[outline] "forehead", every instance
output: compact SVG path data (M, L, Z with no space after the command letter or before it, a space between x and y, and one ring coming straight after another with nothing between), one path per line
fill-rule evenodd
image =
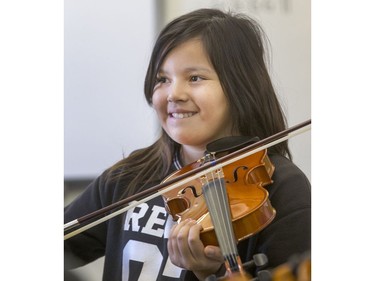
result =
M160 71L164 71L170 67L183 67L187 68L192 67L199 67L199 65L207 67L212 68L212 66L208 55L202 42L199 38L195 38L186 41L171 49L164 59L159 70Z

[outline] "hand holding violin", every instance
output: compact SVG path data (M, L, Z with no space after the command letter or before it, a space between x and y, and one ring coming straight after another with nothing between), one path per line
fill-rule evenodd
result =
M200 239L200 233L202 229L201 225L197 224L195 220L187 219L178 224L175 225L172 229L169 237L168 246L169 255L172 263L180 267L193 271L199 280L203 280L208 276L218 271L223 263L224 259L219 247L213 246L207 246L205 247Z

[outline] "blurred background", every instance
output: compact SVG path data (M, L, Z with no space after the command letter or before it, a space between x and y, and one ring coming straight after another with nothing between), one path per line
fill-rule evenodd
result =
M271 45L271 65L270 72L277 92L290 126L311 118L311 27L310 0L205 0L144 0L140 1L100 0L65 0L64 14L64 196L65 205L69 203L85 186L107 168L134 150L152 144L156 138L159 130L154 111L149 108L143 96L143 84L148 62L153 45L158 33L164 25L172 19L189 11L204 7L210 7L246 13L259 21L270 39ZM309 132L290 140L290 144L295 163L300 167L311 181L311 145ZM72 272L78 280L101 281L103 258L93 263Z

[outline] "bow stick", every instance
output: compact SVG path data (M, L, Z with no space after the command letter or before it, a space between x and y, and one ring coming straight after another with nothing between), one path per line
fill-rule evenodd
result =
M263 139L255 143L233 152L220 158L215 161L205 164L170 180L128 197L115 203L91 213L64 224L64 232L76 227L77 227L90 220L105 214L127 204L128 205L103 217L72 231L69 233L64 235L64 240L68 239L99 224L125 212L130 209L134 208L140 204L148 201L174 189L182 185L200 177L217 169L225 166L282 142L287 140L295 136L303 133L311 129L311 119L289 128L285 130ZM130 204L128 204L133 201L137 201Z

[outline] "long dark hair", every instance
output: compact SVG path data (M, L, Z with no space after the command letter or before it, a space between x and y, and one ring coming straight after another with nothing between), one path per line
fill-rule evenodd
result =
M261 139L286 129L286 121L277 98L267 69L265 55L265 45L268 40L259 24L248 16L241 14L226 13L215 9L200 9L181 16L170 22L161 32L155 44L145 78L144 93L148 103L152 106L152 98L158 71L168 53L176 47L190 39L197 38L201 40L211 62L216 71L229 104L234 127L241 135L250 136L257 136ZM133 174L134 178L130 185L130 189L135 189L137 184L144 185L149 182L163 179L169 170L173 157L180 145L175 142L162 130L160 138L151 146L136 151L115 165L115 169L122 167L125 173ZM272 147L269 151L291 157L287 142Z

